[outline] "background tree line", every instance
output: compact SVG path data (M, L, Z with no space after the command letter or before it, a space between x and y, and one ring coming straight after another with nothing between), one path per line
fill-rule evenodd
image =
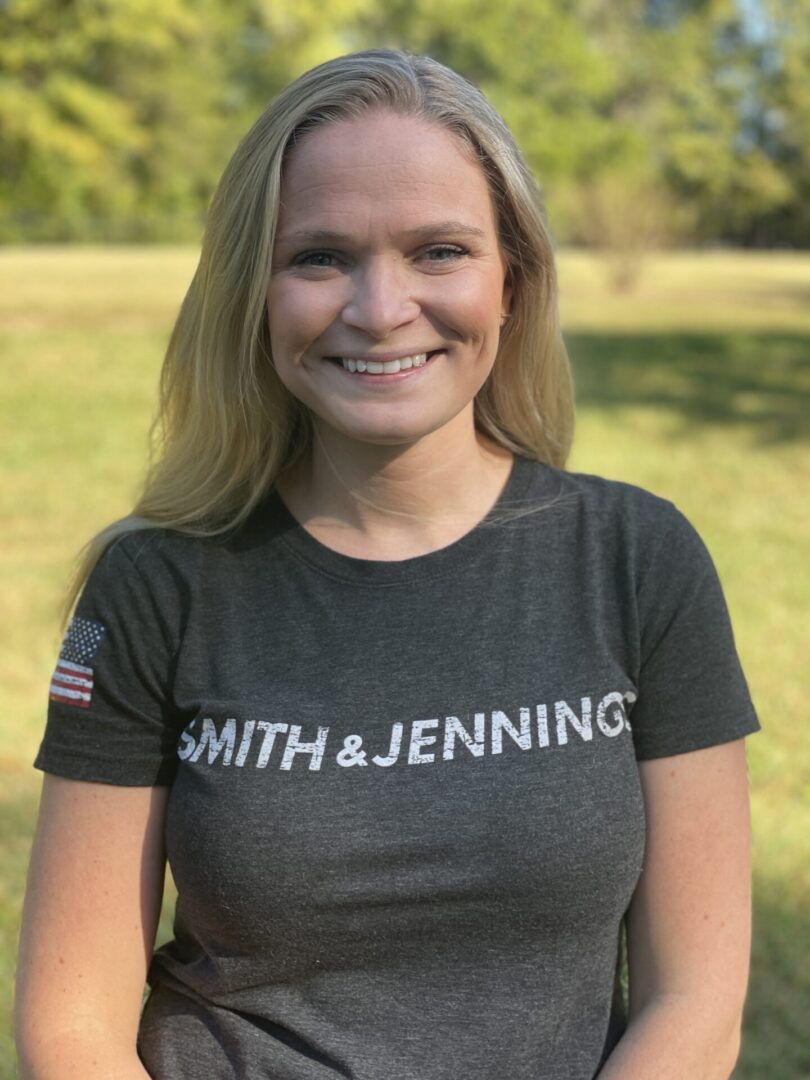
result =
M391 45L429 54L459 70L481 86L515 131L545 191L557 240L606 248L616 254L619 280L638 250L662 243L717 243L810 248L810 0L441 0L191 0L0 0L0 241L196 241L214 184L239 138L278 89L314 62L367 46Z

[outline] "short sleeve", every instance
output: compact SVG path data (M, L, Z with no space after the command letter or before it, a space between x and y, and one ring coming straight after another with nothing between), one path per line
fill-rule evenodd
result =
M704 543L687 519L670 504L665 503L654 530L638 592L638 610L641 641L637 699L630 714L637 758L650 759L683 753L730 741L759 730L759 724L735 646L728 610L716 569Z
M173 700L173 679L178 647L181 606L173 576L154 559L138 559L138 553L156 546L137 533L121 539L106 550L87 581L62 644L51 681L46 730L34 764L37 769L69 778L129 786L170 785L176 768L175 744L183 720Z

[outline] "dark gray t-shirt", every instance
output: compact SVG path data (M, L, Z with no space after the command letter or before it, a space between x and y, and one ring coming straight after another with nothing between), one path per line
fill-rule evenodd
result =
M87 584L54 677L47 730L36 765L61 776L124 785L171 784L166 826L168 857L179 892L173 941L155 953L138 1046L150 1075L168 1080L232 1078L292 1080L590 1080L622 1029L615 984L620 927L642 865L645 825L637 762L726 742L758 729L715 572L701 540L674 506L639 489L519 459L489 519L448 548L400 563L354 560L319 545L271 495L236 537L214 541L144 530L109 549Z

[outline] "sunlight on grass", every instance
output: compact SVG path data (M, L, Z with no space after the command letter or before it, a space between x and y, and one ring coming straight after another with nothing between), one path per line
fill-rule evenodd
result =
M681 331L690 329L739 331L796 330L807 331L810 324L810 286L807 257L800 253L668 252L646 258L637 288L626 294L611 293L605 288L606 274L604 263L587 252L563 252L558 260L564 325L570 329Z

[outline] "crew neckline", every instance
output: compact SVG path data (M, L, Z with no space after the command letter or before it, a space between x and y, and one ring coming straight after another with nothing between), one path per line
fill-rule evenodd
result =
M278 534L283 544L301 560L330 577L365 585L396 585L446 574L464 564L496 540L496 530L488 527L495 524L504 511L518 509L524 503L535 469L546 469L541 463L515 454L507 480L494 504L483 518L465 534L449 544L434 551L402 560L367 560L343 554L327 546L310 534L292 514L277 491L271 492L269 508L279 524Z

